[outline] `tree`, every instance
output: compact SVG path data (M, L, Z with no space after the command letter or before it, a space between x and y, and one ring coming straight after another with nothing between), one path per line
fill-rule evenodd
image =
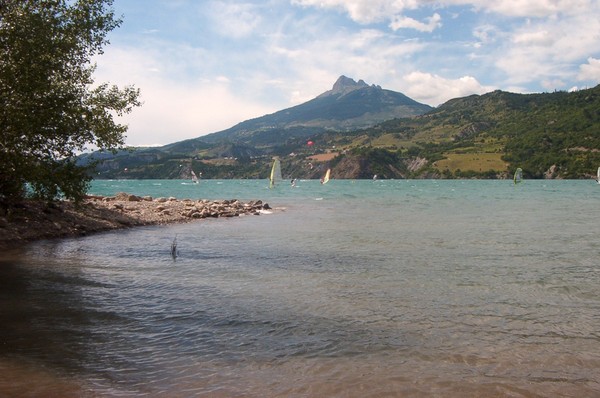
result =
M92 61L93 57L102 53L102 47L109 43L105 35L121 24L112 11L112 0L0 0L0 202L11 203L30 196L51 200L61 197L78 200L86 193L90 179L85 169L75 163L76 155L91 145L104 150L113 150L123 147L127 127L116 123L114 117L131 112L134 107L140 106L138 89L128 86L122 89L106 84L94 84L93 74L96 66Z

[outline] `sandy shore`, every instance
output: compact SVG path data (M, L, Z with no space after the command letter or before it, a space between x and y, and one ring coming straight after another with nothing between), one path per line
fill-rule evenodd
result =
M185 222L211 217L233 217L245 214L259 215L262 210L270 209L269 204L263 204L260 200L243 203L237 200L219 200L215 201L166 198L141 197L124 193L120 193L113 197L89 196L76 207L71 201L62 201L49 205L43 202L29 201L8 211L0 210L0 248L14 247L33 240L80 236L103 231L147 225L154 225Z

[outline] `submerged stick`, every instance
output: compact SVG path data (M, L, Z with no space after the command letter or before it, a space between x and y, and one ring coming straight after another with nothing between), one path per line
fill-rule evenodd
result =
M177 237L176 235L171 245L171 255L174 259L175 258L177 257Z

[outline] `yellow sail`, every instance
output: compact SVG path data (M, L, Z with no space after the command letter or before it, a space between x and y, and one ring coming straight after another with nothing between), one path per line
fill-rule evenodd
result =
M281 166L279 158L275 158L272 167L269 179L269 188L273 188L277 183L281 182L282 178L281 171Z
M517 168L514 174L513 180L515 185L521 183L523 177L523 173L521 168Z
M326 184L329 181L330 177L330 169L327 169L327 170L323 178L322 179L322 184Z

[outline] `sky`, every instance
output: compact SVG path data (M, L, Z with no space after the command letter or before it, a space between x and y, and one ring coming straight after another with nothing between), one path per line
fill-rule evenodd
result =
M96 83L108 82L120 86L133 85L141 90L142 106L117 122L129 125L125 144L133 146L163 145L220 131L246 120L268 114L303 103L330 89L340 75L402 93L417 101L436 107L453 98L499 90L521 93L569 91L593 87L600 83L600 0L239 0L114 0L113 10L124 22L107 36L110 42L97 59Z

